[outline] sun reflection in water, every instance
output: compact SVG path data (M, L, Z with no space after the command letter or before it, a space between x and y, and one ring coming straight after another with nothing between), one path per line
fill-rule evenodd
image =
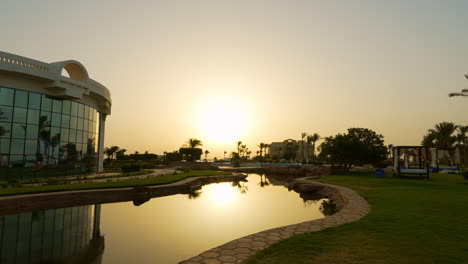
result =
M235 199L236 195L236 189L232 187L231 187L229 183L222 183L218 184L212 185L210 189L204 192L208 194L209 198L212 203L213 204L217 206L224 206L230 204L232 204Z

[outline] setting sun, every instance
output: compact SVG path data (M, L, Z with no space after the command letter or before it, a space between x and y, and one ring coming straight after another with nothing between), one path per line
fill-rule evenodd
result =
M238 102L231 98L219 98L216 100L211 100L203 105L200 110L198 117L199 130L210 142L221 144L228 144L240 139L244 135L249 124L248 116L245 107L242 103Z

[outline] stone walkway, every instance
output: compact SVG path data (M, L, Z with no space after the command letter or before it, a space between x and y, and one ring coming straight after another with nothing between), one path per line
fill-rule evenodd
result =
M281 240L285 239L294 235L309 232L314 232L359 220L370 212L370 206L364 198L351 189L345 187L309 181L303 178L296 180L296 183L303 184L308 184L325 186L330 191L328 198L333 200L342 209L333 215L324 218L286 226L270 229L243 237L229 242L223 245L213 248L187 260L180 262L180 264L229 264L240 263L259 250L263 249Z

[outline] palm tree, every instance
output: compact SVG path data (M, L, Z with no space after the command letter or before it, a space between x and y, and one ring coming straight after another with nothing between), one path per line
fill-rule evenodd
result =
M462 89L460 93L454 92L456 93L449 93L449 97L462 96L468 96L468 89ZM464 75L467 80L468 78L468 74L466 74Z
M300 161L304 162L305 158L304 157L304 143L306 136L307 138L307 134L306 132L302 132L301 135L301 156L302 160Z
M388 157L393 157L393 153L392 150L394 146L393 144L389 144L387 147L387 153Z
M260 143L258 146L260 150L259 153L260 157L264 156L263 155L263 149L265 146L265 144L264 143Z
M241 149L242 141L238 141L237 144L237 148L239 156L240 156L240 153Z
M224 160L226 160L226 157L227 151L224 151Z
M314 159L316 158L315 151L316 146L316 142L321 139L321 137L318 133L314 133L311 137L312 147L312 155Z
M442 122L435 125L434 129L429 129L431 130L427 131L434 134L436 138L436 147L442 149L451 149L456 140L456 136L453 135L457 129L458 126L456 125L452 122Z
M115 156L116 154L116 159L119 159L119 157L123 157L124 156L126 151L128 150L125 149L118 149L120 150L116 151Z
M309 151L310 147L310 143L311 144L313 139L312 136L313 135L307 135L306 141L307 143L307 157L306 159L307 163L309 162L310 152L309 153L310 149Z
M467 145L468 137L467 138L468 130L468 126L464 126L460 125L458 126L458 130L457 139L461 140L460 141L459 144L463 144L465 146Z
M114 154L118 152L120 148L117 146L111 146L110 148L106 147L104 150L105 154L108 156L108 160L110 160L114 159Z
M0 138L7 134L9 131L7 130L2 126L0 126ZM0 142L0 150L1 148L1 140Z
M435 144L436 138L436 134L430 131L428 131L423 137L421 144L422 146L429 147L435 147L436 143Z
M186 142L189 148L196 148L200 146L203 146L202 141L198 139L194 138L189 138L187 142Z
M107 147L105 147L104 150L105 155L107 155L107 159L110 161L113 155L113 150L111 148Z
M204 153L205 155L205 160L207 160L207 156L210 152L207 150L206 149Z
M0 126L0 137L2 137L8 133L10 131L6 130L3 126ZM8 118L4 117L3 118L4 112L0 110L0 121L3 120L7 119ZM1 140L0 142L1 143ZM0 146L1 148L1 145Z

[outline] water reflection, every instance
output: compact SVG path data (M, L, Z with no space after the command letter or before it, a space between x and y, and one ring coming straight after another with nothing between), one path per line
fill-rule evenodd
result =
M331 200L323 200L319 209L325 216L333 215L337 210L337 206L335 202Z
M0 263L161 263L176 263L211 248L243 236L271 228L320 218L333 213L335 204L312 193L299 194L286 188L286 182L271 176L251 174L247 180L206 185L191 189L187 195L175 195L151 199L145 198L127 202L82 206L25 213L14 215L0 216ZM106 247L104 251L104 241L100 228L105 233Z
M100 211L101 205L91 206L82 206L23 213L14 215L0 216L0 263L4 264L11 263L101 263L101 259L104 248L104 239L100 234L99 226L100 224Z

